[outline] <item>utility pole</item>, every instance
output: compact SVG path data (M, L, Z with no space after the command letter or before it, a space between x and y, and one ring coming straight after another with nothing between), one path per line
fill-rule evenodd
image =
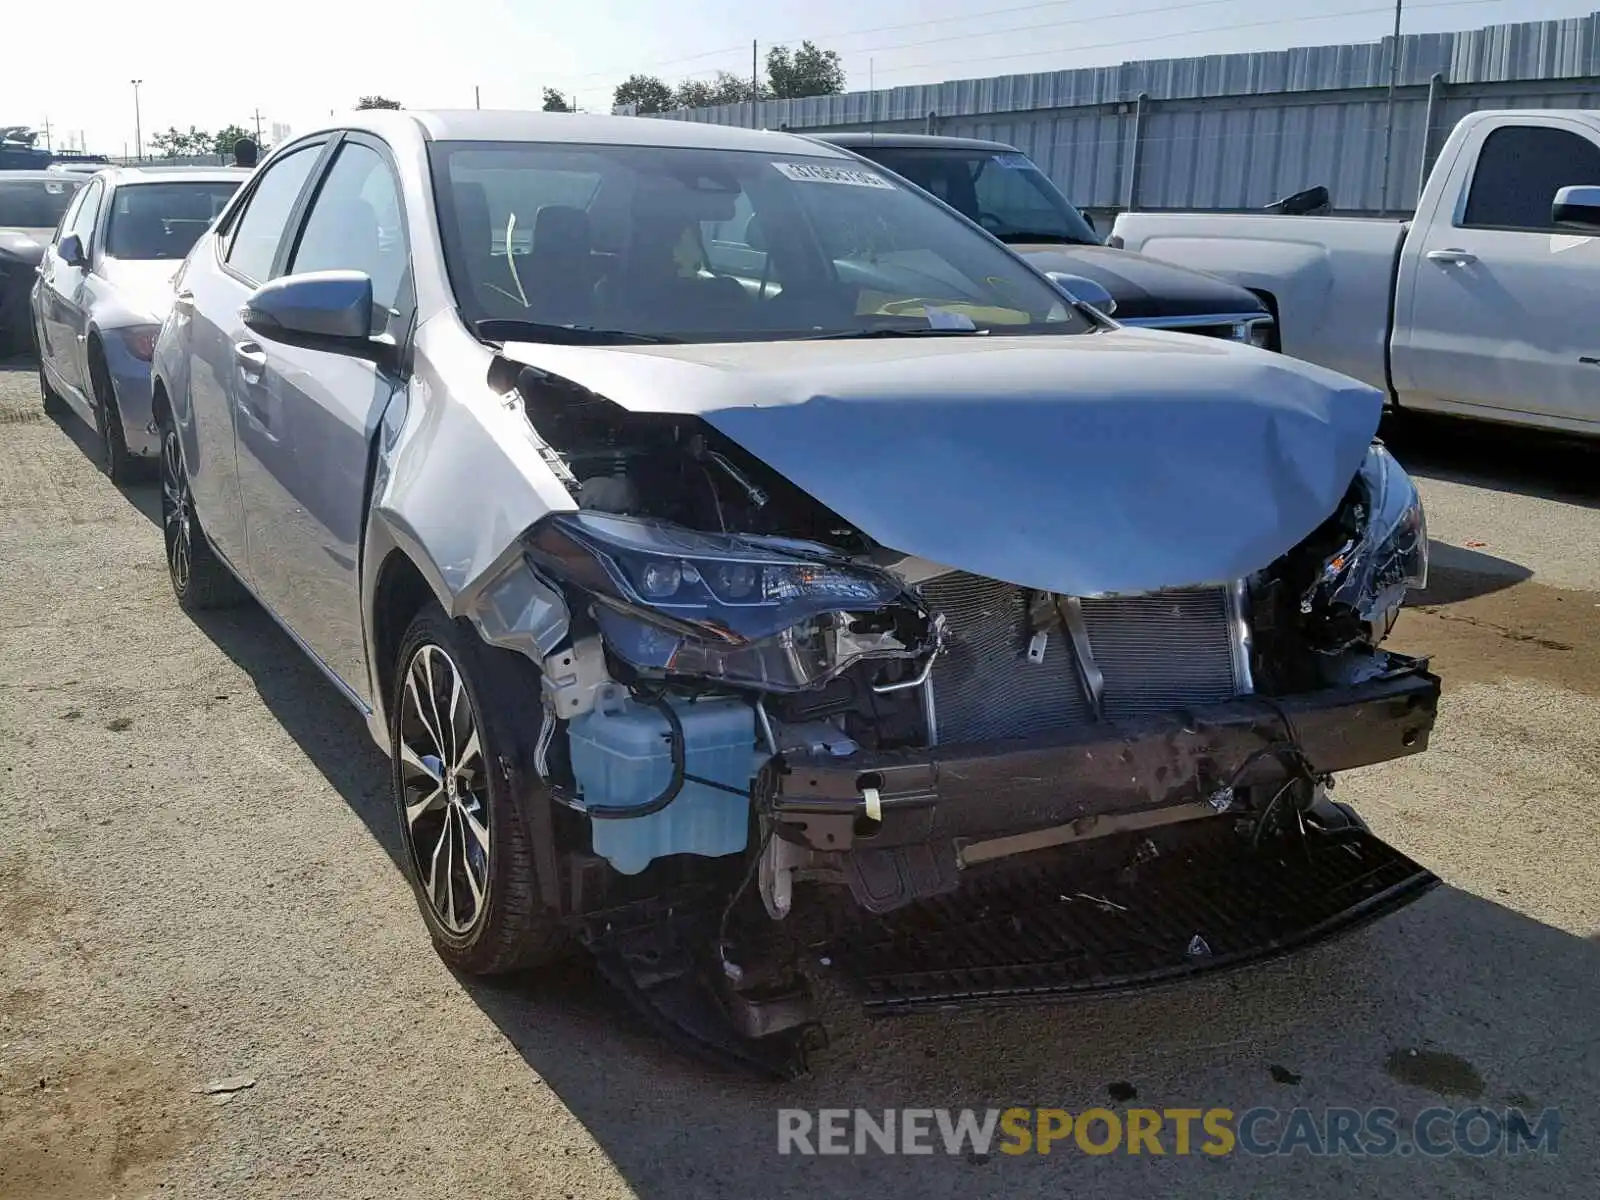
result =
M1403 0L1395 0L1393 36L1387 96L1384 144L1381 175L1381 193L1379 203L1379 215L1385 215L1388 209L1388 190L1394 127L1394 109L1399 70L1401 47L1400 43Z
M258 149L262 146L262 128L261 124L262 118L258 105L253 113L254 119L256 136L255 139Z
M44 133L46 141L46 151L53 151L53 144L51 140L51 128L48 116L44 118Z
M478 85L474 85L474 104L475 110L481 109L481 102L480 89Z
M757 41L752 39L751 102L755 103L759 98L758 48Z
M139 96L139 88L142 82L140 78L131 80L134 93L136 134L135 139L135 150L136 158L142 162L142 133Z

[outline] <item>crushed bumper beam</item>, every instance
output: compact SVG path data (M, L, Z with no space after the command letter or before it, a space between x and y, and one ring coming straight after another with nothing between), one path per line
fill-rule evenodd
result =
M1284 763L1273 755L1250 758L1269 745L1296 745L1318 773L1334 772L1415 754L1425 750L1436 714L1440 680L1415 663L1370 682L1284 698L1246 697L1216 705L1122 722L1101 722L1039 739L863 754L846 759L791 755L775 780L772 809L788 835L822 851L893 847L998 837L1023 831L1076 824L1081 833L1102 818L1203 802L1245 767L1238 786L1270 785L1286 778Z

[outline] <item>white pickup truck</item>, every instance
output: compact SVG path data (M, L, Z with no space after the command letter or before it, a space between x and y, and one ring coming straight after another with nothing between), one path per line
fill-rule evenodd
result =
M1386 391L1398 406L1600 436L1600 112L1480 111L1462 119L1441 150L1412 220L1218 213L1126 213L1116 220L1111 244L1222 277L1253 290L1274 310L1282 351L1355 377Z

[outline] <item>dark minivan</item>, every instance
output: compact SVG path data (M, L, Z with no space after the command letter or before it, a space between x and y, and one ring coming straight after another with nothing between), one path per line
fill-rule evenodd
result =
M1107 313L1123 324L1179 330L1276 348L1276 332L1271 312L1256 294L1215 277L1104 245L1092 225L1025 154L1007 144L966 138L898 133L830 132L812 136L877 163L925 190L977 223L1084 300L1095 303L1094 289L1074 286L1083 279L1105 291L1113 303Z

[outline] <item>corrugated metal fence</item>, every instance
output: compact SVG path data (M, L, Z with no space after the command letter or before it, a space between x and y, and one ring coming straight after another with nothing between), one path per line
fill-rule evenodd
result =
M1421 179L1455 121L1482 107L1600 108L1600 12L1588 17L1402 37L1387 187L1383 167L1393 38L1380 42L1194 58L1130 62L1115 66L971 80L660 114L665 118L798 131L865 129L923 131L1007 141L1024 150L1082 207L1107 213L1125 208L1254 208L1307 186L1326 184L1339 211L1407 211L1414 207Z

